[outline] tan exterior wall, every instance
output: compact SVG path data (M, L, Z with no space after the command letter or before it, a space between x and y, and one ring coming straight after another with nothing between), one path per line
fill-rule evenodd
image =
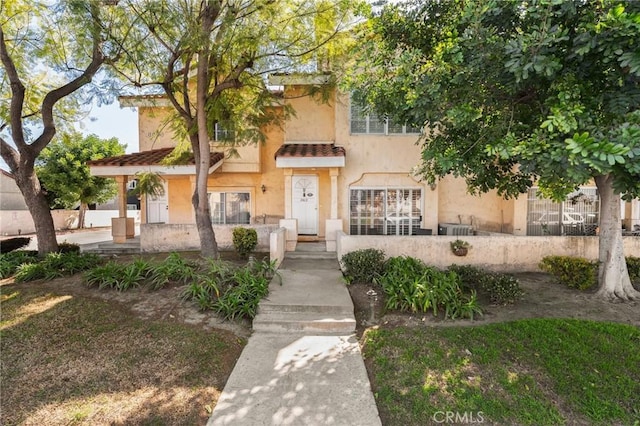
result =
M440 194L438 208L439 222L444 223L450 223L472 225L475 230L493 232L508 232L509 229L513 229L513 202L506 201L494 191L478 196L470 196L467 191L466 183L463 179L459 179L447 176L438 183L438 190Z
M286 124L285 140L288 142L331 141L335 141L335 117L336 111L334 107L335 101L335 96L331 96L328 103L324 103L320 100L309 96L305 96L305 88L294 87L286 89L285 94L287 101L294 109L295 115L288 120Z
M146 107L140 106L138 110L139 146L139 151L145 151L176 146L177 142L169 126L164 125L166 120L173 112L172 107Z
M598 237L554 237L484 236L468 236L463 239L471 244L467 257L459 257L453 254L449 243L457 237L439 236L402 236L391 238L384 236L350 236L339 232L337 240L337 255L339 259L345 254L359 249L374 248L384 250L386 257L401 256L411 256L439 268L445 268L453 264L473 265L496 271L511 272L540 271L537 266L543 257L551 255L576 256L594 260L598 258ZM640 256L640 237L623 237L625 256Z

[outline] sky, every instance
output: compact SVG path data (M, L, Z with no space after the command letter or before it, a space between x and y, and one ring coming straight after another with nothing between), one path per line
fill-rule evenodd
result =
M85 134L95 134L104 140L115 136L121 144L126 144L126 153L137 152L139 147L138 134L137 112L136 109L127 107L121 109L117 100L109 105L102 105L101 107L93 106L87 118L80 122L79 130Z

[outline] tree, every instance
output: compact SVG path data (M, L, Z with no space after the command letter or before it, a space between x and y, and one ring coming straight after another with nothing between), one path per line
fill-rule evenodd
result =
M103 63L113 63L124 47L127 27L116 23L118 11L97 1L72 0L55 2L30 0L0 0L0 58L2 65L0 76L0 92L3 100L0 104L0 144L2 157L9 167L23 195L36 227L39 254L58 250L53 221L44 192L35 173L35 161L44 148L49 144L59 127L70 127L89 98L87 89Z
M103 203L113 198L117 193L117 187L112 179L91 175L87 162L93 160L124 154L126 146L119 144L117 137L103 140L96 135L84 136L78 132L71 132L63 134L43 149L36 166L36 173L41 183L47 191L51 191L56 194L55 202L67 208L72 208L80 202L78 228L83 228L85 215L89 204Z
M465 178L471 193L482 193L494 188L505 197L517 196L536 183L546 195L560 201L580 185L594 180L601 197L599 268L599 296L609 299L639 299L640 295L631 285L624 257L620 224L620 197L636 197L640 195L640 29L640 3L609 0L590 1L540 0L529 1L511 0L482 2L465 0L417 2L388 7L370 21L373 32L366 41L371 49L349 81L377 111L414 124L427 125L423 140L422 174L430 183L450 173Z
M139 88L161 87L176 112L171 124L177 136L187 139L196 162L196 185L192 198L203 256L218 257L218 251L207 199L207 185L211 143L216 125L231 131L231 137L226 142L232 151L237 144L256 143L262 139L261 129L266 123L276 124L285 118L289 110L277 111L272 107L278 100L267 86L266 74L278 71L313 70L320 54L323 61L337 48L331 44L348 23L349 18L360 3L347 0L328 1L284 0L225 1L221 0L133 1L119 3L142 23L137 34L141 54L127 56L128 67L115 70Z

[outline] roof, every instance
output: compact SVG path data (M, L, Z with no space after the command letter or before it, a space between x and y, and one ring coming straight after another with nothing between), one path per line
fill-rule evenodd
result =
M275 158L284 157L343 157L346 155L344 147L338 147L333 144L314 144L285 144L280 147L275 154Z
M195 160L192 154L185 164L177 165L163 165L161 161L175 149L171 147L147 151L100 159L87 162L93 175L102 176L133 175L144 167L150 171L155 172L169 174L195 174ZM209 162L209 174L217 169L222 163L224 159L224 154L220 152L211 152Z
M89 161L87 164L91 166L138 166L161 165L162 160L170 154L175 149L171 147L172 148L164 148L112 157L109 157L97 160ZM219 152L212 152L209 165L211 166L224 159L224 154ZM195 160L192 154L186 163L194 166Z
M343 147L339 147L334 144L322 143L303 143L299 144L285 144L280 147L275 154L276 166L282 168L289 167L294 168L317 167L344 167L345 163L346 152Z

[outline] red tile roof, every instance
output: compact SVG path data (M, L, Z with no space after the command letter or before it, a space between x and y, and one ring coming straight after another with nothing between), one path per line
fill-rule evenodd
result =
M160 165L162 160L172 152L174 148L162 148L160 149L152 150L112 157L105 158L97 160L89 161L87 165L94 166L137 166ZM224 159L224 154L219 152L212 152L210 155L210 160L209 165L212 166L220 161ZM195 162L193 155L191 155L187 164L193 165Z
M275 154L275 158L284 157L345 157L346 153L344 147L338 147L333 144L283 144Z

